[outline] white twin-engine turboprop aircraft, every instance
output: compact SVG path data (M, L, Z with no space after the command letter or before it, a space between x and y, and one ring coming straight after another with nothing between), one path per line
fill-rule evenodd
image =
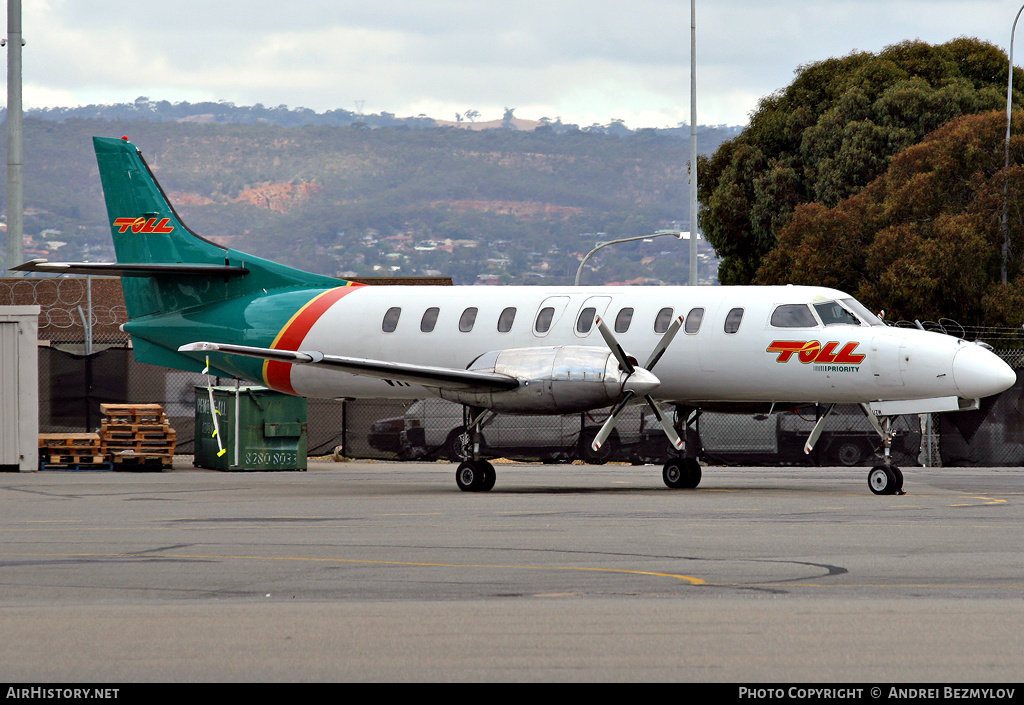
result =
M615 408L593 442L595 450L605 442L627 404L646 402L662 423L666 435L679 454L664 464L663 479L670 488L695 488L702 474L696 458L686 452L684 430L700 410L775 411L811 403L862 403L884 444L884 461L869 472L869 486L877 495L902 492L902 472L891 461L892 422L897 415L976 409L979 398L1002 392L1015 382L1015 373L986 347L939 333L888 327L857 301L840 291L814 287L365 287L338 299L310 322L294 351L202 342L181 346L180 351L254 356L279 363L292 392L311 397L416 398L433 395L470 406L475 453L457 469L457 485L465 491L489 490L495 482L494 466L479 457L479 434L495 413L553 414ZM804 451L810 452L828 415L827 411L810 435ZM675 425L663 410L663 404L677 408Z
M613 410L592 443L596 449L605 443L627 404L648 404L678 454L664 464L663 479L670 488L695 488L702 474L685 432L701 410L776 411L812 403L860 403L883 441L884 458L868 475L869 486L877 495L902 492L903 473L891 463L892 420L898 415L977 408L979 398L1005 391L1015 382L1015 372L985 346L934 332L888 327L847 293L820 287L502 287L364 286L290 268L212 243L189 231L175 212L140 153L127 139L93 138L117 257L117 263L51 263L36 260L16 268L29 271L121 275L136 360L252 380L287 393L320 398L419 398L437 396L467 405L473 442L473 457L459 465L455 478L462 491L487 491L495 484L495 468L480 456L481 433L495 414L562 414L608 408ZM827 412L808 437L808 453L820 435ZM674 423L664 409L674 407Z

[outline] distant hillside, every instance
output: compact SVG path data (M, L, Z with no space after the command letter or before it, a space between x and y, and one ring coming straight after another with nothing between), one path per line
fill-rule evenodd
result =
M632 131L615 122L601 130L549 123L533 129L462 130L462 125L440 126L424 119L372 128L363 115L345 125L285 123L312 117L301 111L233 107L228 104L201 104L184 108L139 100L132 106L99 106L125 111L125 119L82 118L72 110L51 110L25 121L25 172L27 256L99 260L110 256L103 201L90 137L127 135L140 148L188 224L201 234L264 257L332 275L448 275L461 284L482 280L502 282L571 281L582 254L599 241L671 227L689 228L687 191L688 129ZM685 243L665 239L606 252L596 260L590 283L650 277L671 283L686 275ZM732 128L700 128L698 150L708 154L737 131ZM241 120L264 112L282 120Z
M514 117L514 109L507 109L507 119L476 122L476 110L458 114L456 122L423 116L398 117L392 113L362 114L339 108L319 113L307 108L290 108L284 105L269 108L260 104L252 106L238 106L228 101L208 101L199 103L155 101L143 96L130 103L29 109L26 116L61 122L76 118L105 120L115 122L143 120L166 122L275 125L283 127L324 126L344 127L359 123L371 127L402 127L413 129L454 126L472 130L500 129L531 130L538 128L549 129L559 133L579 130L622 136L632 131L620 120L613 120L607 125L594 124L582 127L571 123L562 123L560 118L532 120ZM740 133L743 128L718 125L699 129L725 133L728 139ZM660 133L678 133L682 127L655 130ZM6 120L6 107L0 107L0 121Z

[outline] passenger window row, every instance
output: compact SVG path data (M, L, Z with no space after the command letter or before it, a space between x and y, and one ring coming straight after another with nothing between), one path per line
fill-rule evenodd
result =
M705 308L692 308L686 316L683 327L685 334L693 335L699 332L705 311ZM549 332L556 308L548 306L539 310L533 330L540 335ZM581 334L590 333L596 318L596 307L586 307L580 313L576 322L576 331ZM654 320L654 333L663 334L667 332L673 319L674 309L670 307L660 309ZM614 322L615 333L625 333L629 330L634 314L633 307L625 307L619 310ZM505 333L511 330L517 311L516 307L505 307L497 319L497 332ZM426 333L433 332L440 311L439 307L429 307L424 312L420 321L420 331ZM461 332L469 332L474 329L478 312L478 307L467 307L461 314L458 325ZM401 307L391 307L385 313L382 322L382 331L388 333L395 331L402 311ZM735 333L738 329L743 312L743 308L735 308L730 311L726 319L725 333Z

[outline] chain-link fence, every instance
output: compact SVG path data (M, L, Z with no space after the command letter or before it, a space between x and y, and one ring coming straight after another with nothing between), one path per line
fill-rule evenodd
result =
M40 305L40 432L96 431L100 423L100 403L160 403L177 433L177 453L194 453L195 385L229 383L199 374L135 363L128 336L118 328L127 319L118 278L64 278L0 279L0 305ZM372 400L338 401L310 399L308 406L308 447L310 456L337 452L347 457L398 460L459 459L469 452L463 407L434 398L416 401ZM869 466L876 463L882 443L859 406L838 406L828 420L812 455L803 454L803 444L824 408L810 406L796 411L769 415L701 414L688 437L688 443L698 443L704 460L713 463L765 465L798 464ZM608 412L538 417L499 415L482 430L485 455L549 462L566 461L660 463L671 454L661 426L644 405L629 409L600 453L591 452L589 444ZM983 400L979 411L904 417L897 422L893 451L898 464L1024 466L1024 383L1019 379L1016 385L999 396ZM1024 350L1016 349L999 353L1015 369L1024 369Z
M131 349L113 347L88 355L51 346L39 348L40 433L94 431L100 426L100 403L160 403L177 433L177 453L190 455L194 450L196 386L230 381L135 362ZM398 460L458 460L469 452L463 407L436 398L416 401L377 400L334 401L310 399L308 407L308 445L310 456L338 453L347 457ZM803 454L803 444L824 408L811 406L792 412L765 415L701 414L687 440L699 443L705 460L712 463L761 465L798 464L869 466L877 462L882 443L859 406L836 406L811 456ZM660 425L644 405L628 410L601 452L590 451L590 441L605 419L607 411L551 417L499 415L482 430L484 454L525 460L660 463L672 454ZM981 410L899 418L895 428L894 456L898 464L1024 466L1024 382L1020 382L997 397L982 400Z

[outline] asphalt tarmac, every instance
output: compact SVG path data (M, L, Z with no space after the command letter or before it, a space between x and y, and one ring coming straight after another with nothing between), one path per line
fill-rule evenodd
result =
M660 467L497 465L497 486L489 493L462 493L454 485L455 466L447 463L311 462L309 472L229 473L180 468L162 473L48 472L0 476L0 682L305 681L642 681L870 683L1023 682L1024 666L1024 468L904 468L906 496L875 496L868 490L866 468L706 468L699 490L670 490L662 484Z

